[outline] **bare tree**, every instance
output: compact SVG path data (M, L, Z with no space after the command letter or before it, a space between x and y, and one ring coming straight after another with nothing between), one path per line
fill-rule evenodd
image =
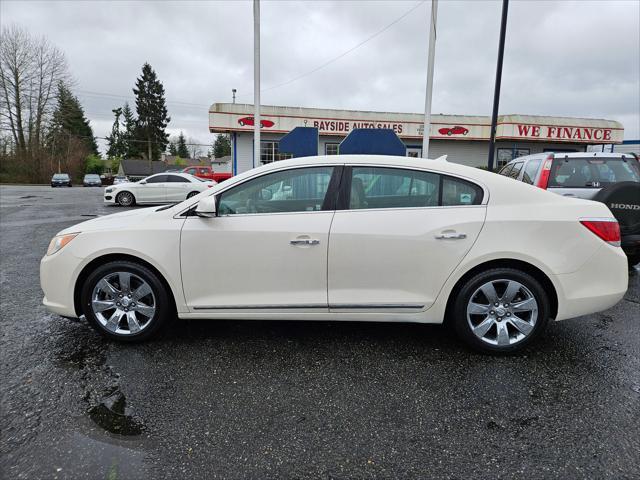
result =
M30 156L41 148L43 141L43 132L49 119L55 98L55 86L60 82L68 83L70 79L67 63L64 54L58 49L50 44L44 37L34 38L24 29L16 25L12 25L3 29L0 35L0 126L7 127L11 131L18 154Z

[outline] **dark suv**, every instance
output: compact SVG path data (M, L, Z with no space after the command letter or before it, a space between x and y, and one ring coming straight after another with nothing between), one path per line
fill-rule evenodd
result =
M640 162L634 153L627 154L596 152L576 152L574 153L542 153L516 158L507 164L497 173L553 192L564 196L588 199L605 203L619 222L622 240L621 245L632 266L640 262Z

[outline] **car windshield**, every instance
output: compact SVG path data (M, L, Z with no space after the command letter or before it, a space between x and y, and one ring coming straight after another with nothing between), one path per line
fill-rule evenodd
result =
M640 182L640 168L637 161L633 158L570 158L564 159L560 158L554 161L550 174L548 186L560 188L598 188L607 184L627 181Z
M53 177L53 179L60 180L66 180L69 178L68 174L54 174Z
M99 175L95 174L87 174L86 176L85 174L85 179L90 180L96 180L100 179Z

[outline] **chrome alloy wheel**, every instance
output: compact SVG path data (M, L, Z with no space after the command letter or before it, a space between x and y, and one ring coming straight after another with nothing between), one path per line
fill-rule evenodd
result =
M534 329L538 316L538 304L532 292L522 284L514 280L504 279L490 280L478 288L471 296L467 306L467 320L472 332L481 340L491 345L506 346L514 345L528 336Z
M115 334L126 335L136 334L145 329L150 323L156 311L156 300L150 285L140 277L130 272L112 272L99 280L93 290L91 298L91 308L96 318L105 329Z
M133 196L131 193L127 192L122 192L116 197L117 203L121 204L120 205L125 207L130 206L133 204Z

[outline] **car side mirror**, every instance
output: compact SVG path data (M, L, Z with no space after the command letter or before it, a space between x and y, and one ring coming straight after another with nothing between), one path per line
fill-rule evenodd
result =
M142 180L138 183L142 184L146 184L147 183L146 180Z
M195 212L197 216L205 218L212 218L216 216L216 201L215 196L211 195L204 198L199 201L196 207Z

